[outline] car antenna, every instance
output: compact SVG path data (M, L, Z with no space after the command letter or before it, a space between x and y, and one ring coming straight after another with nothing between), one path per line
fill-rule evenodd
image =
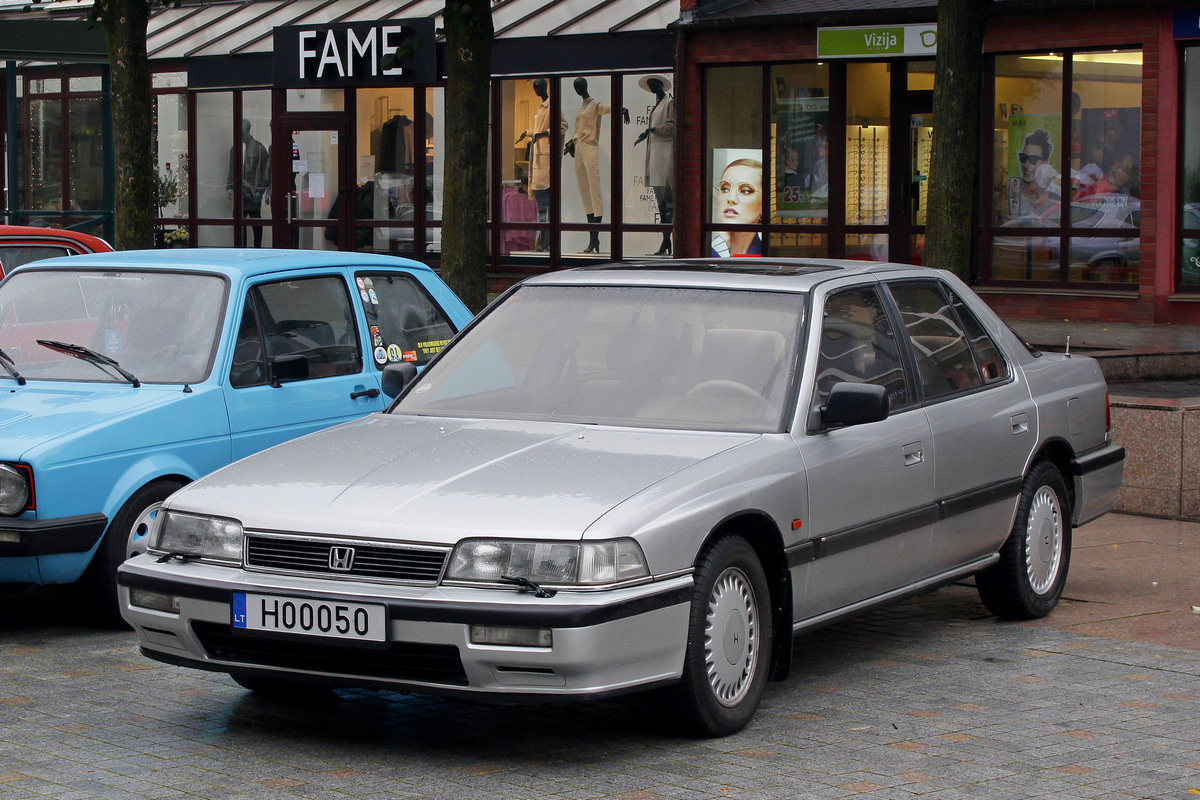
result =
M1066 337L1065 357L1070 357L1070 337L1069 333Z

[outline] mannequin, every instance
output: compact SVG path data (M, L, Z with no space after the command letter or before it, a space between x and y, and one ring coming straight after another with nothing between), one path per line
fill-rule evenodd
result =
M550 203L550 106L548 84L545 78L538 78L533 81L533 92L543 100L535 114L534 123L532 132L526 130L517 140L518 144L527 137L531 139L529 187L538 207L538 222L547 223ZM545 252L548 248L549 235L547 230L540 230L538 234L535 250ZM567 121L560 116L560 136L567 132Z
M601 116L611 114L612 108L590 96L586 78L579 77L574 80L574 89L584 102L575 118L574 135L564 146L564 153L575 157L575 172L584 209L590 224L600 224L603 218L602 188L600 184L599 153L599 136ZM589 243L583 253L600 253L599 231L589 231ZM622 109L624 123L629 124L628 109Z
M635 139L635 145L643 141L647 143L645 163L645 185L652 188L658 208L660 221L665 224L673 223L673 152L675 124L673 101L667 93L670 88L670 82L662 76L644 76L639 82L640 87L655 95L656 101L649 115L649 126ZM662 245L654 255L670 255L672 247L670 232L665 232Z

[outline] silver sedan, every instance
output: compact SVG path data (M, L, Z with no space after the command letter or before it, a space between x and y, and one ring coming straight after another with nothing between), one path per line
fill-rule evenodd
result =
M1124 452L1110 442L1105 381L1093 359L1039 352L1025 343L949 273L902 265L741 259L621 265L556 273L528 280L497 300L418 377L409 365L390 366L383 383L397 398L388 410L254 455L178 491L157 516L148 553L127 561L119 571L123 609L145 655L169 663L227 672L250 690L296 694L317 687L362 687L523 700L587 698L651 689L686 730L703 735L730 735L751 721L768 680L787 677L793 636L973 574L985 606L1005 619L1038 618L1055 608L1068 575L1073 528L1107 512L1121 482Z

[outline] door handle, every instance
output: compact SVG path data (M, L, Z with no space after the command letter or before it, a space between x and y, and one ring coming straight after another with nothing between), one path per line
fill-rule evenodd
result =
M1019 435L1028 432L1029 428L1027 414L1022 413L1012 416L1010 419L1013 435Z
M286 195L287 219L287 223L290 225L294 220L294 215L296 207L298 204L298 194L293 192Z
M922 443L918 442L903 446L903 460L905 466L913 466L923 462L923 450Z
M351 400L363 397L374 398L380 395L380 390L376 388L364 389L366 390L355 391L350 394Z

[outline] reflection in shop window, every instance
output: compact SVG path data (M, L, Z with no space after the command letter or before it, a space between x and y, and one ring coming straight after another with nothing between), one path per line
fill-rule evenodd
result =
M1015 232L1011 235L997 231L992 246L993 278L1015 280L1122 283L1137 285L1140 260L1140 125L1142 56L1140 51L1003 56L996 59L993 163L992 222L1000 228L1057 230L1069 226L1070 238ZM1063 119L1063 108L1070 108L1070 118Z
M1178 243L1179 253L1179 286L1194 289L1200 286L1200 47L1185 47L1183 51L1183 82L1182 104L1180 109L1181 125L1180 135L1183 146L1180 180L1181 207L1179 211L1182 236Z

